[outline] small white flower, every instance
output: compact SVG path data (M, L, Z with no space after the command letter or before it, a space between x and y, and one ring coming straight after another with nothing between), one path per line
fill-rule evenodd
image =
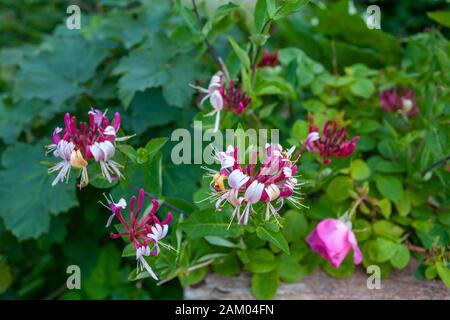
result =
M289 167L284 167L283 169L283 173L286 178L290 178L292 175L292 169Z
M229 176L228 179L228 183L232 189L239 189L244 185L247 183L250 178L250 177L245 174L240 170L239 169L235 169Z
M155 225L151 227L151 233L147 234L148 238L153 240L154 245L156 249L156 255L159 255L160 251L160 245L168 249L174 249L169 245L165 244L160 241L165 238L168 232L168 225L155 224Z
M320 139L320 136L318 132L313 132L309 133L306 139L305 145L307 149L309 152L313 152L314 150L314 145L313 147L312 143Z
M280 193L280 191L279 187L275 184L270 184L269 186L265 188L265 190L270 200L271 201L275 200L279 197Z
M243 223L245 226L248 222L249 214L253 204L257 202L261 199L262 194L264 190L264 184L260 183L257 181L253 181L247 189L245 193L244 198L247 202L247 204L239 221L240 223L243 218Z
M54 152L54 156L58 157L62 159L62 161L58 163L47 171L50 173L58 171L60 172L58 174L52 183L52 186L55 186L58 182L62 182L69 179L70 170L72 165L71 164L71 156L76 146L71 142L67 142L66 140L60 140L56 146Z
M136 259L138 263L138 271L141 271L145 269L150 275L152 278L158 281L158 277L149 265L145 259L144 256L148 256L152 253L150 249L147 245L144 249L144 247L139 247L136 251Z
M111 173L116 175L120 178L122 175L119 169L121 165L111 159L115 153L115 148L114 144L109 141L105 141L101 142L95 142L91 147L90 145L90 150L95 160L95 161L99 162L101 169L102 173L107 179L111 184L112 180Z
M103 133L108 136L113 136L114 138L116 137L116 133L117 133L113 126L110 125L105 128Z
M234 147L230 146L229 146L225 152L218 152L216 156L216 158L221 164L221 169L227 169L233 167L235 163L234 152Z

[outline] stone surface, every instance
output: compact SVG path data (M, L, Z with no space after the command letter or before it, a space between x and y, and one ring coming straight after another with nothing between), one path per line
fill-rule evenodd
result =
M450 300L450 290L440 281L429 281L423 282L416 279L413 274L417 263L412 263L409 267L401 271L393 271L389 277L381 280L381 289L367 289L368 274L359 269L351 278L343 279L332 278L320 270L309 276L305 276L302 282L290 284L280 283L276 299L287 299L310 300L314 299L325 300L359 299L363 300L370 299L395 299L410 300L435 299ZM243 300L254 299L251 293L250 284L250 274L244 273L237 277L226 277L215 274L208 274L203 283L185 290L185 299L212 299L223 300L232 299Z

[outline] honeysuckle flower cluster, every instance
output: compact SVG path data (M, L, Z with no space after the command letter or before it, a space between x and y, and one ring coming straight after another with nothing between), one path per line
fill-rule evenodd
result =
M271 53L266 49L264 49L264 52L262 57L260 61L257 66L260 68L267 67L274 67L278 65L279 63L278 58L278 54L277 52Z
M225 152L216 152L216 158L221 165L220 170L216 171L208 168L210 178L212 176L211 188L212 194L208 199L216 200L216 208L219 212L223 206L227 203L234 207L230 222L230 226L236 216L239 224L247 225L249 219L249 215L253 212L253 206L257 203L263 203L266 205L265 216L265 221L269 220L271 215L278 221L278 212L281 208L286 200L297 206L302 205L299 201L299 191L300 185L296 176L297 170L296 161L290 160L294 149L283 150L280 144L265 146L266 155L261 164L257 164L258 152L256 149L252 154L250 164L243 166L239 163L238 154L238 149L230 145Z
M318 128L313 125L309 125L309 133L306 139L305 145L306 149L310 152L318 153L322 158L324 164L328 164L331 162L330 158L335 157L346 157L352 154L356 147L356 143L360 137L356 136L349 140L347 140L347 133L344 127L339 129L338 126L337 121L334 121L331 128L330 127L331 121L327 121L324 127L321 136Z
M380 105L384 112L398 113L406 117L414 117L419 113L419 109L416 102L416 99L414 90L409 88L402 88L398 89L394 87L385 90L380 93Z
M156 215L159 205L158 200L152 200L152 208L150 212L141 218L139 218L142 211L145 194L145 190L140 188L136 206L136 196L132 196L130 200L129 219L127 222L122 214L122 210L126 209L127 203L122 197L116 204L112 198L107 198L107 204L102 204L109 209L112 213L107 222L106 227L110 226L115 217L119 220L125 231L117 233L111 233L110 237L114 239L123 237L127 237L134 246L136 253L137 267L138 271L146 270L153 279L158 280L157 275L150 266L145 258L151 256L158 256L160 252L160 247L174 250L171 246L161 241L165 238L168 232L168 226L172 219L170 211L165 220L161 222Z
M345 217L342 219L326 219L320 222L307 238L307 242L313 251L317 252L322 257L326 259L337 269L352 249L354 252L354 263L359 265L362 261L362 254L360 250L356 239L351 227L350 221L346 221Z
M224 81L223 73L220 71L211 78L208 89L196 86L191 86L204 95L199 104L203 105L208 99L214 110L207 115L210 116L216 116L215 120L214 131L218 131L220 123L220 115L222 110L229 110L238 115L242 113L245 108L251 103L251 99L242 91L241 85L237 85L231 79L226 88Z
M116 112L112 123L101 110L96 109L89 111L89 124L81 121L77 127L77 121L76 117L66 113L64 117L65 129L59 127L55 128L53 134L53 143L47 146L47 153L52 152L55 157L60 158L59 162L48 170L49 173L58 172L57 176L52 183L53 186L59 182L68 181L71 168L76 168L81 170L80 188L85 187L89 182L87 167L91 160L99 163L103 176L111 183L113 179L117 179L123 176L119 169L123 166L113 160L116 148L115 141L124 141L130 137L124 137L118 138L117 134L120 128L120 114Z

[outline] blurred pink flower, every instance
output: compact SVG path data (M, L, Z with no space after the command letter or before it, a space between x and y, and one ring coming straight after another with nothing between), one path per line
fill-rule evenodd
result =
M216 116L215 120L214 131L218 131L220 122L220 114L223 109L229 110L238 115L251 103L251 99L243 92L240 85L236 86L234 82L230 80L227 88L223 82L223 73L219 70L211 79L207 89L198 86L190 85L204 95L199 104L203 105L208 98L214 110L207 114L209 116Z
M354 250L354 263L359 265L362 261L362 255L353 232L349 226L341 220L333 219L325 219L319 223L307 238L307 241L310 247L321 256L326 259L337 269L351 250Z
M278 58L278 54L277 52L271 53L265 48L264 51L263 56L257 66L260 68L265 67L274 67L278 65L279 63Z
M402 88L398 89L394 87L385 90L380 93L380 105L384 112L397 112L405 116L412 117L416 116L419 112L419 109L417 105L415 93L413 89L407 88Z
M324 164L328 164L331 162L330 157L346 157L352 154L356 148L356 143L360 137L358 136L353 137L351 140L347 140L347 133L344 128L338 129L337 122L333 121L333 126L330 130L330 125L331 121L327 121L323 129L322 136L320 136L318 127L309 126L309 133L305 142L305 146L308 151L318 153L323 159Z

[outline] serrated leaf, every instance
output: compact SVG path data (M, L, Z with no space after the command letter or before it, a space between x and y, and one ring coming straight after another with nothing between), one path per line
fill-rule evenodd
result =
M17 74L14 84L14 97L15 101L37 98L45 100L50 100L55 107L59 107L61 103L74 95L85 91L84 83L93 77L98 66L107 55L111 46L108 42L100 41L88 42L79 36L52 37L46 44L45 48L36 54L24 59L20 65L20 70ZM83 57L83 63L79 62L80 57Z
M47 173L47 168L39 163L44 159L44 149L43 145L36 145L36 146L19 143L5 150L3 154L2 163L4 168L0 173L0 206L2 209L0 215L3 219L6 228L11 231L20 240L35 238L48 231L50 224L50 215L57 215L70 209L78 204L75 192L76 188L75 183L61 183L54 187L51 184L54 177ZM72 171L72 175L77 174Z
M121 59L118 65L113 71L114 74L121 75L118 83L119 91L119 97L124 105L128 107L137 92L142 91L149 88L162 87L162 92L165 99L169 105L180 107L188 105L192 96L195 91L188 85L196 82L198 71L198 66L192 53L178 52L176 45L164 36L159 34L150 44L144 45L137 49L132 51L128 56Z

